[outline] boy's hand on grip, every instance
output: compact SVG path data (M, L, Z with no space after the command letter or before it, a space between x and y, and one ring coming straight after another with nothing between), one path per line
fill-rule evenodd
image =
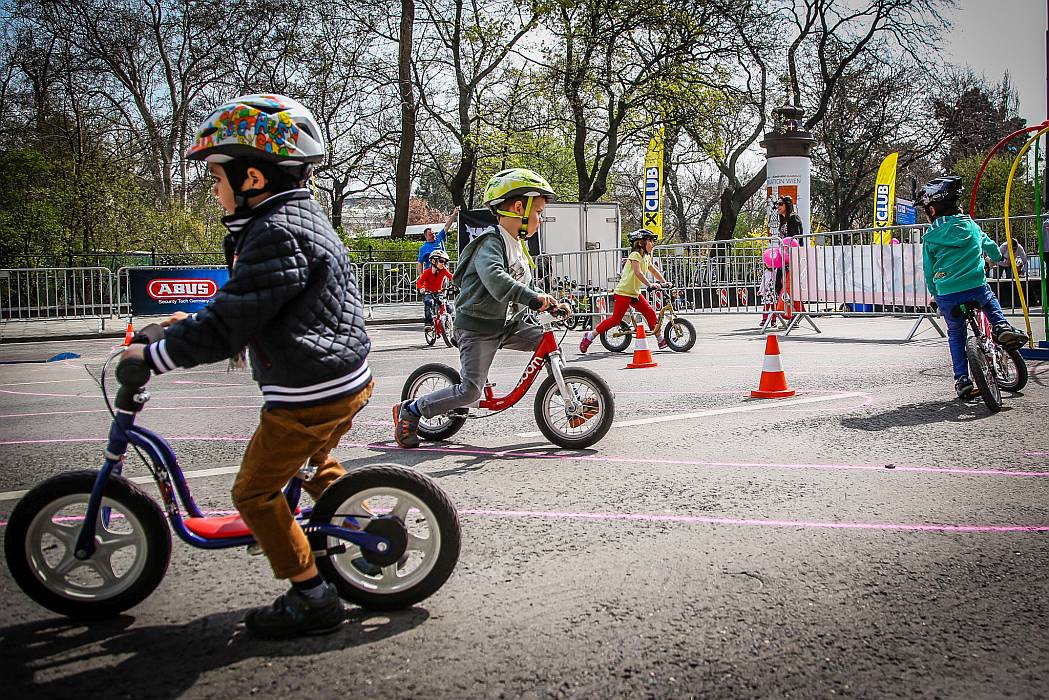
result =
M536 311L546 311L554 307L557 307L558 303L557 299L550 295L546 294L538 294L538 300L540 305Z
M190 316L186 312L178 311L172 314L169 318L161 322L159 326L166 328Z

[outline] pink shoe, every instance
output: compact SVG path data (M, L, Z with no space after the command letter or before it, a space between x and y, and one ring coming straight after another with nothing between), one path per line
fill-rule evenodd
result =
M665 349L669 346L664 336L661 335L657 337L657 345L658 349Z
M589 335L585 334L580 342L579 349L580 353L585 354L592 343L593 339L589 337Z

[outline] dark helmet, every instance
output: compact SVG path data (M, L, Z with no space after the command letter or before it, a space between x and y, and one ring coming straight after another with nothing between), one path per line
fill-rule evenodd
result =
M650 230L643 228L628 234L628 241L632 243L646 239L657 240L658 236Z
M789 195L784 195L778 200L774 203L778 204L782 203L788 205L788 207L793 206L793 198Z
M921 188L915 199L915 206L923 209L931 205L940 210L939 204L956 202L964 192L961 176L949 175L933 179Z

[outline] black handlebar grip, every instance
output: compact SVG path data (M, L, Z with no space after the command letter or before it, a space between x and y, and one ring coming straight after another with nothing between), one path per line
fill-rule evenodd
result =
M164 338L165 329L157 324L149 324L136 333L131 340L131 344L150 344L158 342Z
M129 358L121 360L117 366L115 374L118 381L123 387L135 388L139 388L145 385L149 381L151 374L150 370L146 363L143 359L135 358Z
M535 311L539 311L543 306L542 302L538 299L534 299L529 301L528 305L531 310Z

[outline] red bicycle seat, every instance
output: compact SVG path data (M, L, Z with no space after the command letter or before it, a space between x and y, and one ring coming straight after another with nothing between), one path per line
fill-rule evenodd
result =
M238 514L219 517L194 517L184 518L183 523L187 529L198 536L209 540L224 539L251 536L251 532Z

